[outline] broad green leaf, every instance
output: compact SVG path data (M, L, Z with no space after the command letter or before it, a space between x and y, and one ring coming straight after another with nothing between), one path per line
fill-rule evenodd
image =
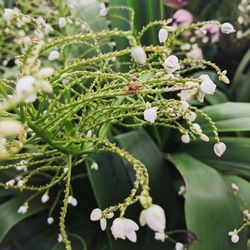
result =
M1 224L0 229L0 240L1 242L11 228L21 221L47 208L47 206L43 204L38 199L31 202L27 213L23 215L18 213L17 212L18 208L23 204L27 195L19 195L15 197L6 202L1 205L0 206L0 212L1 210L0 217Z
M242 178L241 178L237 176L230 176L226 178L228 179L229 184L234 183L239 187L239 194L243 199L243 209L250 208L250 183Z
M224 249L231 250L246 250L246 236L245 232L240 235L241 241L237 244L231 243L228 233L242 224L242 216L241 211L238 206L237 201L235 197L221 175L215 170L192 157L187 154L179 153L181 154L174 154L169 157L170 161L173 162L183 177L186 184L185 205L185 211L187 227L198 235L198 239L189 250L220 250Z

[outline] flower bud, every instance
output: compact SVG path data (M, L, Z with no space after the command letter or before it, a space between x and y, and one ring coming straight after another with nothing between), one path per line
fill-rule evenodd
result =
M159 42L162 43L163 43L167 40L168 36L168 31L166 29L162 28L159 30L158 36Z
M221 157L226 150L226 145L222 142L218 142L220 143L216 143L214 146L214 150L215 154L219 157Z
M143 48L141 47L134 47L133 49L132 47L131 54L132 58L138 63L141 64L145 64L147 59L146 53L145 52Z
M233 33L234 31L235 33L235 30L232 24L227 22L225 24L224 22L221 26L221 29L222 33L229 34Z

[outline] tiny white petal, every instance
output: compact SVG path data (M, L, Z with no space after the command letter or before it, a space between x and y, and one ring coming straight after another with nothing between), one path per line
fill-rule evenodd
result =
M101 219L102 215L102 210L98 208L97 208L93 210L90 215L90 220L93 221L97 221Z
M184 250L184 245L182 243L178 242L177 242L175 246L175 249L178 250Z
M159 42L162 43L163 43L167 40L168 36L168 32L165 28L161 28L159 31L158 36Z
M235 33L235 30L232 24L231 24L227 22L225 24L224 22L221 26L221 29L222 33L229 34L233 33L234 31Z
M106 230L107 224L107 220L105 218L101 218L100 221L100 226L102 231Z
M49 199L49 197L48 192L45 192L41 198L41 202L44 203L46 203Z
M51 51L48 57L48 60L53 61L53 60L57 60L60 56L59 52L55 50Z
M47 218L47 222L49 225L53 224L54 220L54 218L53 217L49 217Z
M151 107L153 108L149 108L144 111L144 120L145 120L151 123L154 123L157 117L157 112L158 108L156 107Z
M63 239L61 234L58 234L58 239L56 240L60 243L64 242L63 241Z
M219 157L221 157L226 150L226 145L222 142L218 142L220 143L216 143L214 146L214 150L215 154Z
M185 134L181 136L181 140L182 142L187 144L190 143L191 140L189 135L187 134Z
M170 55L170 56L165 59L167 60L165 60L163 65L167 70L169 73L173 73L175 71L180 69L180 66L179 61L177 57L173 55Z
M59 27L62 28L66 26L67 22L66 18L64 17L60 17L58 21Z
M160 240L160 241L164 242L166 237L165 234L165 233L156 232L154 237L156 240Z
M141 64L145 64L147 59L147 56L143 48L141 47L134 47L133 49L132 47L131 54L132 58L138 63Z

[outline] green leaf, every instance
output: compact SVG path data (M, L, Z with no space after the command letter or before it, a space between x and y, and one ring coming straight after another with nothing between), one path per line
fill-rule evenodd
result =
M229 102L223 104L215 105L203 108L202 111L204 112L214 121L219 132L240 131L249 131L250 129L250 104L248 103L233 103ZM197 118L197 122L201 124L204 131L205 132L209 133L211 131L211 127L206 120L202 118Z
M35 200L30 203L30 206L27 213L23 215L18 213L17 212L18 209L23 203L27 197L27 195L19 195L15 197L6 202L1 205L0 206L0 212L1 210L0 217L1 224L0 229L0 242L2 241L11 228L21 221L47 208L48 207L43 204L42 205L39 199Z
M215 170L192 157L187 154L182 153L170 155L169 158L177 168L183 177L186 184L185 205L185 211L187 227L198 235L198 240L190 248L190 250L219 250L223 249L232 250L246 250L246 236L245 232L240 234L241 241L237 244L231 243L228 233L242 224L242 215L237 203L235 197L221 175Z

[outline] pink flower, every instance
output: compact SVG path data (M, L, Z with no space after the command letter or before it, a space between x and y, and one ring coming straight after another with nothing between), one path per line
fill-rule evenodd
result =
M173 8L181 8L188 4L188 0L165 0L165 5L170 7Z
M202 27L202 31L206 31L204 32L206 33L210 36L212 44L213 43L214 43L218 41L219 40L220 30L218 25L214 24L207 24Z
M185 26L190 24L194 21L194 17L193 16L189 11L183 9L179 9L181 10L176 11L173 16L174 24L176 26L180 27Z
M187 53L187 57L191 59L199 60L203 59L203 55L202 50L198 47L193 48L190 52Z

